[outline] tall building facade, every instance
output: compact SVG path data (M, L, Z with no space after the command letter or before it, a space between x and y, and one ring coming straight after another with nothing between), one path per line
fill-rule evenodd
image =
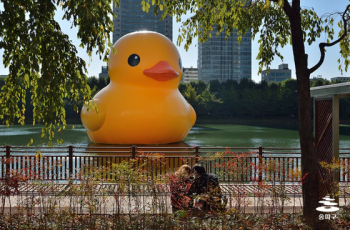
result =
M99 78L104 77L109 77L108 72L107 66L102 66L101 71L101 73L99 73Z
M262 80L264 80L268 83L273 81L274 82L281 82L287 79L290 79L291 77L291 71L288 67L288 64L280 64L278 67L278 69L270 69L269 71L265 70L262 71Z
M200 80L204 80L206 82L216 79L220 81L224 81L230 79L240 81L240 79L245 78L251 79L251 70L252 66L251 57L252 48L251 41L251 32L249 31L243 36L241 44L238 43L238 39L237 30L233 30L230 36L225 40L225 32L223 31L217 36L214 28L212 33L212 37L204 43L199 43L198 48L198 75Z
M172 17L167 16L164 20L160 20L162 11L159 11L159 13L156 17L153 12L153 6L149 9L149 13L144 12L141 5L140 0L119 0L120 7L114 7L113 11L118 16L113 19L114 20L113 43L114 43L121 37L127 34L132 32L145 30L154 31L162 34L172 40Z

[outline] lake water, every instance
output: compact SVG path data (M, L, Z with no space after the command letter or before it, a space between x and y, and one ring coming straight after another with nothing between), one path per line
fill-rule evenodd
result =
M298 134L297 130L282 129L256 126L251 126L227 124L212 124L208 125L198 125L193 127L188 135L181 144L191 146L195 145L202 146L206 146L257 147L261 146L266 147L275 147L298 148L299 144ZM18 125L8 127L0 125L0 146L10 145L15 146L26 146L32 137L34 140L34 144L38 144L40 139L41 131L41 126L24 125L26 126ZM63 145L87 146L90 142L84 127L81 125L75 125L73 130L72 125L68 125L62 137L64 141ZM350 148L350 125L340 125L340 148ZM55 137L61 137L61 135L57 133Z

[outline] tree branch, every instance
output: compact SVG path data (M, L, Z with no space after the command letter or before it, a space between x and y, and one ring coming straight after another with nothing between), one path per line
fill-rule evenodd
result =
M289 18L291 17L292 9L292 8L289 2L287 1L289 0L284 0L283 9L286 14ZM270 2L274 2L277 3L280 1L278 0L270 0Z
M289 0L284 0L284 2L283 9L286 14L290 20L291 16L292 18L292 8L289 2L287 1Z
M348 22L346 22L350 19L348 14L347 13L349 14L350 8L350 4L349 4L344 12L342 16L344 27L344 32L342 36L338 39L335 41L331 43L321 43L320 42L319 47L321 54L321 56L319 62L309 70L309 72L310 74L317 70L323 63L324 62L325 54L325 47L330 47L338 43L342 40L344 39L347 34L347 26Z

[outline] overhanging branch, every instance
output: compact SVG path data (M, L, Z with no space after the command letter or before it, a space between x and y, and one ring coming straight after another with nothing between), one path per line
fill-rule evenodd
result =
M287 16L290 18L292 17L292 7L288 1L289 0L284 0L283 7L283 9ZM278 0L271 0L269 1L277 3L280 1Z
M348 22L346 22L350 19L349 14L350 8L350 4L349 4L344 12L342 16L344 27L344 32L342 36L335 41L331 43L321 43L320 42L319 47L321 54L321 56L319 62L309 70L309 72L310 74L317 70L323 63L324 61L325 56L325 52L324 48L326 47L330 47L338 43L343 39L344 39L347 34L347 26Z

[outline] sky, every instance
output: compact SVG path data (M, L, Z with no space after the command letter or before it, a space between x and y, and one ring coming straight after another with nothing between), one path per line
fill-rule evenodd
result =
M60 23L62 31L69 35L70 38L77 48L80 57L86 61L87 65L90 64L87 68L88 71L87 76L97 76L101 71L101 67L107 65L96 55L92 55L92 61L83 49L79 47L80 42L76 35L77 33L77 28L70 28L71 26L70 22L64 21L61 20L63 13L62 11L58 10L55 16L56 20ZM350 70L342 75L338 68L338 61L340 49L338 45L326 49L327 50L325 60L322 66L311 75L311 77L320 77L328 79L339 76L345 76L350 77ZM309 8L313 7L319 16L327 13L331 13L335 11L344 11L350 2L346 0L301 0L301 6ZM198 41L196 37L187 52L184 48L184 43L177 47L180 53L184 67L197 67L198 47ZM280 50L280 51L284 57L283 61L276 57L269 68L275 69L278 68L278 64L287 63L292 72L292 78L296 78L295 73L294 63L291 46L289 45ZM309 58L309 68L315 65L319 61L320 53L318 46L319 42L324 42L327 38L323 36L310 46L306 45L306 52ZM252 80L259 83L261 80L261 75L258 75L258 61L256 58L259 49L258 36L252 43ZM173 42L176 46L176 42L178 35L178 30L181 24L177 22L174 17L173 22ZM9 71L2 64L2 60L3 50L0 50L0 75L7 75ZM185 20L188 16L188 15L184 15L181 19ZM0 9L4 9L3 8L0 2ZM339 16L336 21L340 20ZM335 35L339 34L336 31Z

